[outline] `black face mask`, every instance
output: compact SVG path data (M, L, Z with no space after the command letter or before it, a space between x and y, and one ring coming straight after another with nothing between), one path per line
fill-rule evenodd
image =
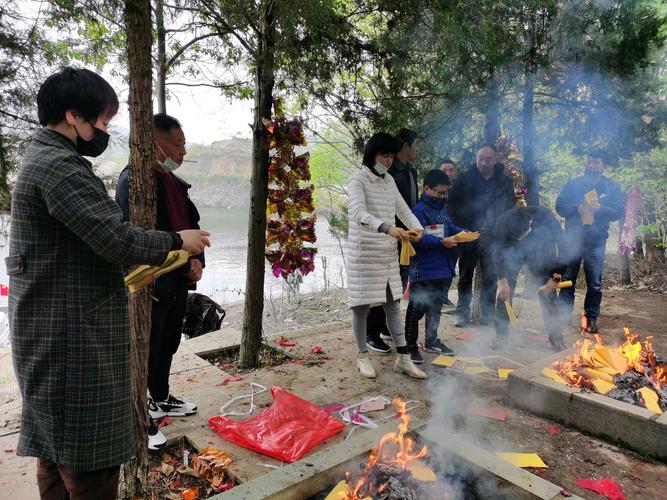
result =
M98 128L93 127L94 137L89 141L83 139L76 128L77 134L77 150L82 156L95 157L99 156L107 149L110 135Z

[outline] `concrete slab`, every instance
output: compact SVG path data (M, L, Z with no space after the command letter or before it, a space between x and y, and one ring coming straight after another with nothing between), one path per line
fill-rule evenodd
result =
M510 373L507 394L507 401L514 406L525 409L533 413L571 426L608 441L661 460L667 460L667 418L655 414L647 409L612 399L600 394L583 392L579 389L560 384L541 375L542 369L568 353L564 352Z

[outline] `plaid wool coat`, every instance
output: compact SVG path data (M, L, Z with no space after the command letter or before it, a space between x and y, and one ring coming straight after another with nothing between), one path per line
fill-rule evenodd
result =
M162 262L173 245L173 236L166 232L144 230L122 221L122 212L108 194L101 180L93 173L90 162L81 157L71 141L51 129L40 129L36 133L24 156L12 196L10 244L6 265L10 277L9 316L14 366L23 399L22 422L17 454L50 460L83 471L107 468L125 462L136 450L129 367L130 331L126 289L123 282L123 265Z

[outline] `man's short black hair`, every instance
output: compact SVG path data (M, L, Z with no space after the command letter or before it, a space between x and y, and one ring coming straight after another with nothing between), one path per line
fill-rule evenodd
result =
M178 128L178 129L182 128L180 122L175 118L165 113L158 113L153 115L153 121L154 129L163 132L167 133L174 129Z
M370 168L374 167L375 163L375 157L379 154L396 154L401 148L401 146L393 136L384 132L377 132L368 141L364 149L363 159L362 164Z
M451 164L455 167L457 166L455 162L451 159L447 157L441 159L439 165L446 164Z
M611 159L609 154L605 151L601 149L591 149L588 153L587 157L592 158L596 158L602 160L605 165L609 166Z
M439 185L444 185L449 186L450 184L449 176L445 172L438 169L433 169L426 173L423 181L424 187L428 186L429 187L434 188Z
M410 147L417 138L417 132L411 129L405 128L401 128L396 132L395 136L398 141L400 146L401 150L406 143Z
M497 154L498 152L497 147L494 145L490 143L484 143L479 149L478 147L478 152L486 148L490 149L495 153Z
M63 67L57 72L48 77L40 87L37 97L38 115L39 122L42 126L58 124L63 121L68 110L75 110L87 121L94 124L98 117L105 113L111 117L118 111L119 103L116 93L108 82L99 75L89 70L70 67Z

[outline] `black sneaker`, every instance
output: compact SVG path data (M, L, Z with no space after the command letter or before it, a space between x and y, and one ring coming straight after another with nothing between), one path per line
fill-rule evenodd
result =
M155 402L158 408L163 412L163 416L165 415L177 417L182 416L189 416L195 414L197 411L197 407L195 404L184 401L170 394L167 400Z
M158 419L164 417L166 414L155 402L151 397L148 397L148 409L151 419Z
M435 338L437 339L432 343L424 345L424 351L428 352L449 355L455 353L451 348L447 347L439 338Z
M588 322L588 331L591 333L598 333L598 328L596 323L596 319L590 319L589 317Z
M373 351L384 354L387 354L391 352L390 348L384 341L379 338L367 338L367 347Z
M468 319L463 317L459 317L455 323L454 326L457 328L463 328L469 325L469 321Z
M419 351L419 348L416 346L409 346L409 352L411 361L415 364L420 364L424 363L424 360Z

